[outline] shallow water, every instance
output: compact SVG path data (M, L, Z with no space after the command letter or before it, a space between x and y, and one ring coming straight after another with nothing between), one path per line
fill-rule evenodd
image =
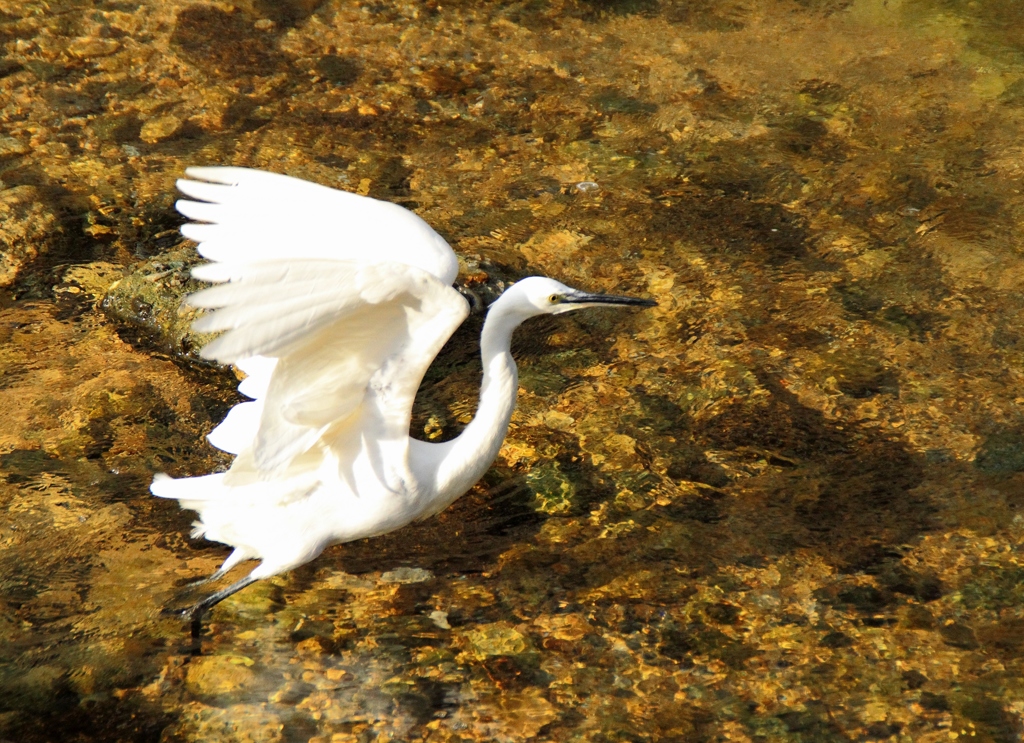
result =
M14 741L849 741L1016 741L1024 731L1024 516L1024 262L1018 228L1024 220L1024 26L1013 0L723 0L599 0L545 3L244 1L228 3L7 1L0 13L0 504L0 739ZM466 260L460 281L483 294L535 272L584 288L656 297L657 309L538 320L515 341L522 382L514 425L494 467L476 488L439 517L388 536L334 548L310 565L246 590L217 607L198 643L164 607L188 603L182 586L215 570L226 549L189 539L191 515L147 495L151 473L203 474L227 463L202 438L237 399L232 372L199 366L179 297L190 288L191 246L177 238L173 182L190 163L263 167L401 203L428 219ZM477 315L440 355L418 399L413 432L433 439L454 436L474 412Z

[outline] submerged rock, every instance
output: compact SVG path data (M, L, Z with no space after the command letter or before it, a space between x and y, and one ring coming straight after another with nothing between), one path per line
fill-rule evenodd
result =
M478 657L516 655L530 651L531 645L528 639L514 627L503 622L482 625L465 633L465 638L468 642L472 652Z
M189 692L202 697L213 697L250 692L258 685L260 680L258 674L252 670L253 660L240 656L209 656L193 659L188 666L185 682Z
M420 583L431 580L435 577L432 572L421 568L409 567L400 567L393 570L385 572L381 575L380 582L387 583L409 584Z
M139 136L146 143L154 144L174 138L180 133L184 122L178 117L173 114L168 114L148 120L142 125Z
M177 740L200 741L204 743L234 743L241 741L248 743L282 743L285 739L284 734L285 724L279 716L256 704L237 704L222 708L210 707L194 703L187 706L176 723L165 731L169 738Z

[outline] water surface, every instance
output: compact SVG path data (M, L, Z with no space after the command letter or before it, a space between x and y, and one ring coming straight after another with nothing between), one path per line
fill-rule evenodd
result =
M0 504L0 737L12 741L822 741L1016 741L1024 730L1024 564L1024 384L1024 261L1019 234L1024 217L1024 26L1013 0L723 0L587 0L549 2L93 2L8 0L0 14ZM261 167L401 203L429 220L465 260L460 281L482 293L537 272L585 289L655 296L654 311L582 314L535 322L516 341L522 384L512 430L493 468L475 489L438 518L379 539L333 548L312 564L251 588L216 608L198 644L164 607L188 603L180 586L215 570L226 549L189 539L191 515L146 493L152 473L202 474L227 464L202 438L237 399L232 372L199 366L179 297L190 288L191 245L178 238L173 183L191 163ZM477 315L443 351L418 400L413 433L434 440L455 435L474 412Z

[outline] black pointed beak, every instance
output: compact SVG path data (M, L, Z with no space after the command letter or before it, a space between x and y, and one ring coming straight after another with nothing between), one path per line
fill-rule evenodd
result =
M581 292L577 292L564 297L562 302L568 304L582 304L635 306L652 307L657 305L656 301L644 298L602 294L593 294Z

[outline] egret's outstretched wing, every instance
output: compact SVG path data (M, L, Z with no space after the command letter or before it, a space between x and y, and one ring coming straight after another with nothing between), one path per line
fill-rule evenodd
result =
M186 224L180 232L199 243L199 253L212 261L235 265L269 260L302 258L356 261L360 263L398 263L419 268L438 278L444 284L452 284L458 271L457 257L445 241L421 218L400 206L278 174L236 167L190 167L185 172L191 179L178 180L177 186L184 194L200 201L179 200L176 207L184 216L207 224ZM225 278L213 268L202 279Z
M208 438L215 446L238 456L232 471L253 471L266 478L280 472L359 412L377 411L376 436L407 435L412 399L427 365L466 313L465 303L450 286L459 269L455 255L446 242L421 218L399 206L282 175L236 167L192 167L177 185L184 194L200 201L179 200L176 207L185 216L203 222L184 225L181 233L199 243L199 253L213 262L194 268L195 278L227 284L193 295L192 304L218 310L195 323L198 331L229 331L203 349L202 356L238 366L248 375L238 389L254 401L237 405Z
M290 259L244 263L211 264L231 271L231 281L196 293L187 300L194 306L213 310L199 319L193 327L200 332L227 331L202 349L201 356L224 363L251 364L254 358L272 371L256 393L260 399L237 407L252 406L249 425L257 424L249 446L235 445L239 457L231 470L248 471L264 479L281 473L319 444L334 445L341 441L355 442L361 437L372 437L375 442L407 442L412 405L424 372L449 336L468 314L468 305L460 294L430 273L414 266L391 262L359 263L349 260ZM352 450L336 454L356 456Z

